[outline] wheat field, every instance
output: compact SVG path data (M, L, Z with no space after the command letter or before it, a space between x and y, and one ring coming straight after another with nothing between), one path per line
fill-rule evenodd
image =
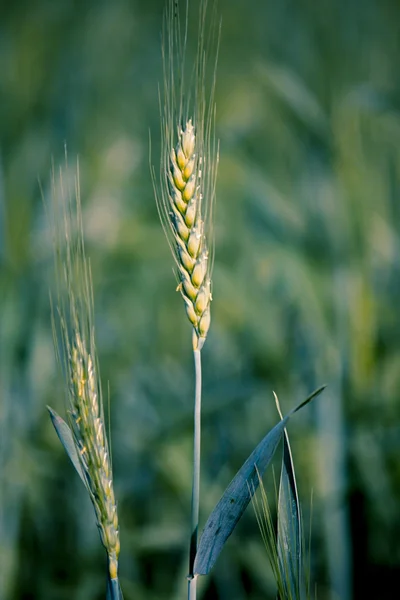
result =
M220 155L213 220L212 320L203 349L202 448L200 528L241 464L278 419L272 391L276 391L285 414L323 382L329 384L323 395L297 417L289 429L306 534L311 517L310 572L318 600L362 600L366 588L374 598L388 597L399 570L400 330L399 310L400 150L399 7L390 0L295 2L218 0L222 26L215 91L215 128ZM95 333L107 427L112 445L112 466L121 545L119 572L125 600L185 599L192 468L193 354L192 325L173 276L173 260L159 221L149 166L149 130L152 161L162 153L159 94L163 84L161 41L164 0L72 3L16 0L0 8L0 347L0 600L104 600L106 561L90 499L68 460L48 418L47 404L63 416L65 388L54 356L49 289L56 289L52 235L42 198L51 194L51 164L63 164L66 142L71 166L79 155L83 228L93 281ZM274 600L275 582L253 509L248 508L210 575L198 581L198 597L208 600ZM190 0L188 55L195 55L198 1ZM274 514L274 482L271 472L264 479Z

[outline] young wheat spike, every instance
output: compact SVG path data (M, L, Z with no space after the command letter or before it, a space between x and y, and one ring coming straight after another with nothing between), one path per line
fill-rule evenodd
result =
M185 303L186 312L198 338L198 346L203 346L210 324L211 274L209 267L209 256L201 209L201 202L202 198L200 180L201 176L200 167L200 161L196 155L196 135L190 119L185 125L185 129L181 130L176 148L171 150L171 159L168 175L168 182L169 190L168 199L171 211L169 216L176 244L175 251L178 258L178 269L180 281L179 288Z
M177 266L178 288L183 298L187 316L194 329L193 348L201 350L210 326L211 285L213 264L213 242L212 215L215 198L215 187L218 159L218 147L214 132L215 110L214 94L215 86L215 71L218 49L218 37L215 30L215 14L212 15L210 34L206 36L207 0L200 1L199 26L196 61L188 85L185 73L185 56L188 39L187 6L185 24L181 27L178 3L170 0L164 21L163 42L164 96L160 100L162 127L162 152L160 174L161 189L157 191L156 178L152 169L157 205L161 221ZM212 56L212 74L209 82L209 55Z
M108 555L108 574L111 581L118 580L118 559L120 548L117 509L114 493L111 460L106 433L101 386L94 333L93 306L93 293L90 267L84 248L78 166L78 172L75 182L75 208L68 185L64 188L63 173L61 168L58 187L53 176L53 202L62 206L54 206L54 239L57 285L57 310L52 312L53 334L57 357L62 365L67 390L66 399L69 424L80 467L79 471L91 498L102 543ZM60 337L61 351L58 341Z

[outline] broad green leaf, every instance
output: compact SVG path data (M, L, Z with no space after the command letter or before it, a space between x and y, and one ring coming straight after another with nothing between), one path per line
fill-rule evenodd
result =
M299 600L303 597L302 544L302 526L295 474L288 433L284 429L282 465L278 501L278 516L277 539L278 559L281 578L287 598ZM277 406L281 419L283 418L277 397L274 393Z
M289 418L323 390L325 385L314 392L303 402L282 419L262 440L248 458L229 485L218 503L207 520L198 548L194 565L194 574L201 575L207 575L214 565L224 545L244 512L259 484L259 479L263 474L270 463L273 457Z
M82 467L76 448L71 430L67 424L51 407L47 406L53 425L60 440L66 452L84 484L87 487L85 476Z

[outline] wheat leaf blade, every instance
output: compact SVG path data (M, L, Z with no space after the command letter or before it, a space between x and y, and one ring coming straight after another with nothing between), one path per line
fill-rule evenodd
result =
M75 469L86 487L87 487L86 481L79 457L76 448L71 430L67 424L49 405L47 408L49 412L52 423L59 438L63 446Z
M302 559L302 522L293 460L288 432L285 427L283 439L283 450L281 474L279 488L277 516L278 520L277 529L277 541L278 563L283 587L287 598L301 600L304 596L303 564ZM307 399L298 406L291 414L307 404L327 387L323 385L310 394ZM282 421L283 417L278 398L274 392L277 409Z
M194 574L199 575L207 575L214 565L227 540L233 531L258 487L260 480L271 461L290 417L323 391L326 386L321 386L298 405L285 417L262 439L239 470L227 488L206 522L200 541L194 565Z
M311 393L308 397L293 409L289 414L289 416L290 416L297 412L308 404L315 398L322 393L327 386L325 383Z
M302 569L302 554L301 550L302 536L302 531L300 510L293 461L288 434L285 428L283 442L283 451L281 475L280 481L278 503L278 517L277 542L279 566L288 597L300 600L300 596L302 587L301 577Z
M208 519L201 537L194 567L195 574L204 575L209 573L216 561L225 543L233 531L244 512L259 484L259 478L266 470L274 455L289 417L285 417L285 419L279 423L267 434L250 455L229 485Z

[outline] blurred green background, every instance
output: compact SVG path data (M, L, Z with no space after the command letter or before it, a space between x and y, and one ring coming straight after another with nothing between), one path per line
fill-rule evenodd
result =
M312 511L311 574L319 600L342 600L391 597L400 573L400 260L400 60L400 3L388 0L218 0L223 23L217 85L217 132L221 145L216 217L216 253L211 331L204 349L204 393L201 512L202 524L241 463L277 419L271 390L276 391L286 412L322 382L330 384L325 394L293 420L290 431L306 528ZM87 250L92 263L95 294L97 339L103 382L110 385L113 458L121 527L121 580L126 600L184 599L190 505L193 383L190 328L172 274L172 261L158 220L149 173L149 129L156 163L159 155L158 83L162 81L160 37L164 0L32 0L15 0L1 4L0 21L0 596L2 600L92 600L104 598L104 558L89 500L54 433L45 408L47 403L63 414L63 386L53 353L48 292L54 283L50 230L42 204L38 177L47 196L52 155L56 164L62 162L66 141L71 164L79 154ZM254 514L250 506L210 575L200 581L202 599L275 599L273 581ZM197 26L197 0L191 1L190 30ZM268 475L264 481L273 501L274 483Z

